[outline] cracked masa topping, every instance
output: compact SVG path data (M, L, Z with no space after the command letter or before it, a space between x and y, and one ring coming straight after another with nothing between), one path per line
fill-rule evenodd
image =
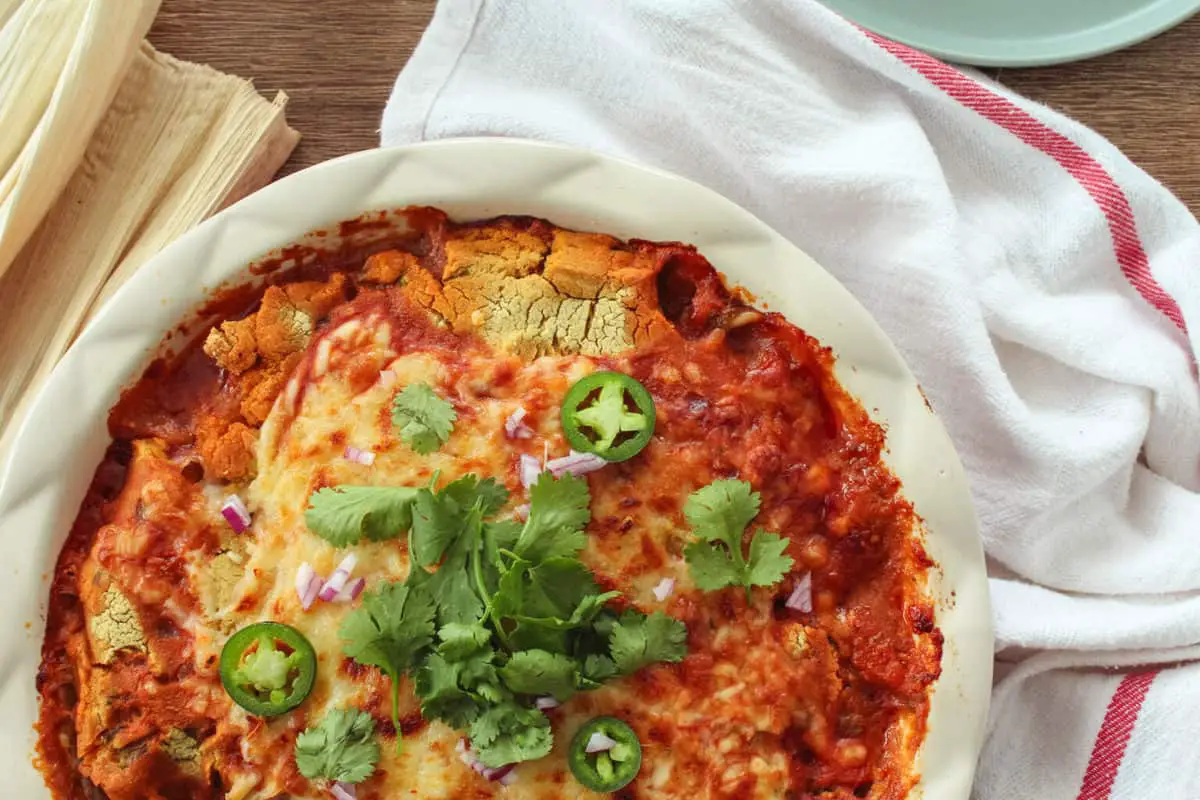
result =
M327 575L343 554L305 529L301 514L314 488L342 483L416 485L473 472L497 477L523 503L516 456L566 453L556 406L571 383L598 368L626 371L652 391L660 419L653 442L636 458L589 475L593 511L583 558L601 581L645 611L664 610L688 623L689 656L577 696L550 714L560 743L591 716L608 713L629 721L646 747L641 776L619 796L644 798L715 797L900 800L914 783L930 688L939 673L941 640L923 586L927 568L911 508L880 459L884 434L835 380L830 352L781 317L752 309L689 245L617 240L522 217L459 225L432 208L409 212L414 232L367 256L329 254L293 274L274 274L264 290L232 292L204 336L172 359L156 362L111 411L113 441L59 559L38 684L41 701L39 761L56 798L216 798L270 800L326 796L298 773L290 754L298 733L335 707L355 706L375 716L383 747L379 771L357 788L360 800L390 797L593 797L570 777L560 746L543 760L522 764L511 787L485 781L456 758L457 732L422 719L410 686L402 686L403 756L394 752L388 679L343 657L336 629L348 606L322 603L303 613L291 584L301 561ZM758 522L788 538L797 573L812 572L814 611L800 615L782 607L792 582L744 593L698 591L679 555L687 536L681 506L687 494L719 477L747 479L764 499ZM216 657L231 631L264 618L299 628L319 652L318 680L307 702L290 713L263 723L231 703L219 684ZM438 452L420 458L396 440L387 409L398 386L427 382L458 411L454 435ZM402 541L355 546L368 585L408 574ZM245 497L256 521L249 532L234 535L219 515L220 501L233 492ZM535 436L527 441L506 440L503 421L520 405ZM341 457L347 444L377 453L370 468ZM664 576L677 579L676 593L662 603L650 591Z
M612 237L556 229L551 232L497 226L464 230L461 236L446 241L440 279L420 264L412 254L394 250L370 257L366 265L365 277L385 284L399 280L407 297L428 310L457 333L475 333L499 349L529 358L551 354L614 355L650 342L666 324L655 311L655 280L662 262L662 249L654 246L628 247Z

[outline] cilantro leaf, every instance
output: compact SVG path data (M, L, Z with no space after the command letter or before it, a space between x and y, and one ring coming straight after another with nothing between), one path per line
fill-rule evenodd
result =
M305 513L305 522L309 529L336 547L347 547L360 541L363 536L375 542L395 538L409 529L412 523L412 505L418 490L406 487L343 486L322 488L312 495Z
M681 659L686 651L684 624L660 613L649 618L634 610L619 617L605 605L620 594L601 591L591 570L579 558L591 512L587 482L570 475L557 479L545 473L530 492L531 509L527 521L488 520L508 503L508 492L496 482L467 475L435 491L432 486L384 490L368 487L346 487L353 491L328 490L313 510L314 517L341 541L394 537L402 528L409 531L410 574L404 583L382 585L364 595L361 607L347 616L341 627L344 653L359 663L378 667L392 679L393 719L397 724L399 680L406 675L411 679L425 718L441 720L469 733L478 759L490 767L543 757L553 745L549 721L538 709L528 707L530 695L551 694L560 700L656 661ZM765 558L780 555L780 541L766 536L751 550Z
M478 508L473 508L461 523L457 537L450 544L438 569L433 574L418 567L412 569L406 583L429 593L435 600L439 625L450 623L472 624L480 619L485 607L478 593L478 585L469 568L473 554L480 544L482 525L479 518Z
M549 720L540 710L523 707L510 700L492 706L475 720L470 727L471 746L477 757L485 766L494 768L517 762L538 759L550 753L553 741Z
M295 759L300 772L307 778L357 783L367 779L374 771L380 756L380 748L375 736L375 722L369 714L356 709L336 709L329 712L317 726L308 728L298 736L295 746Z
M715 591L730 586L742 585L743 570L735 561L729 549L718 544L699 541L695 541L684 547L684 556L689 566L691 576L697 587L704 591Z
M450 663L437 653L430 656L426 664L417 671L414 678L414 689L421 702L421 714L426 720L440 719L455 728L466 728L479 714L484 706L460 685L462 665Z
M606 641L610 638L619 618L614 612L606 609L596 617L592 623L592 631Z
M591 518L589 489L586 481L568 473L557 479L548 473L543 473L539 479L529 490L530 502L529 516L513 549L519 557L534 562L553 557L575 557L587 542L583 530Z
M442 627L438 634L441 641L437 653L431 655L415 676L416 693L422 700L422 714L428 719L441 719L456 728L466 728L488 704L501 701L509 696L502 687L494 662L496 654L490 645L491 633L480 624L468 625L453 623Z
M394 397L392 407L392 422L402 440L418 453L423 455L432 453L448 440L457 416L452 404L438 396L427 383L408 385Z
M489 556L498 563L500 559L499 550L513 550L523 529L522 523L512 519L486 522L484 526L485 540L489 542Z
M448 545L462 533L471 509L477 505L480 517L497 512L508 500L508 491L491 479L480 481L473 475L467 475L452 482L437 492L426 489L418 490L413 503L410 551L419 566L429 566L440 560Z
M512 617L517 623L509 637L509 642L515 649L541 649L557 653L573 653L578 657L589 652L589 631L585 628L605 607L606 602L620 596L620 592L610 592L602 594L593 594L584 596L567 619L559 616L541 617L518 615ZM607 636L603 646L607 647ZM574 647L569 644L573 639Z
M507 500L507 491L490 479L481 481L470 474L451 483L435 494L423 489L414 508L413 534L410 541L410 551L416 564L406 582L414 586L424 586L436 600L439 624L455 623L472 624L483 614L485 598L498 578L491 558L484 559L480 552L484 545L485 525L481 519L488 510L498 510ZM430 573L421 568L438 560L443 559L437 571ZM492 524L486 526L490 533Z
M511 565L501 576L495 593L492 598L492 608L497 615L503 617L511 617L519 613L523 606L525 590L528 578L530 563L519 559Z
M533 695L551 695L561 702L575 693L579 675L577 662L568 656L536 649L514 652L508 663L500 669L499 673L506 686L515 693Z
M613 628L610 640L611 657L618 671L622 674L627 675L653 663L663 661L672 663L681 661L687 653L686 639L687 631L683 623L659 611L647 616L635 611L626 611Z
M480 624L469 625L458 623L450 623L441 627L438 633L440 641L438 649L445 657L453 661L461 660L488 648L490 640L490 633Z
M429 595L403 584L391 582L381 584L363 595L362 605L345 617L339 633L344 642L343 652L363 665L377 666L386 671L401 672L415 661L418 653L432 643L434 631L433 620L435 611L432 599Z
M577 627L587 625L604 610L608 602L621 596L621 592L611 591L600 594L591 594L583 596L565 624L571 627Z
M600 655L589 655L584 662L582 673L582 678L598 687L602 682L618 675L617 668L611 657Z
M507 699L510 695L503 689L493 661L496 654L489 648L460 661L451 661L439 653L434 653L416 673L414 683L417 696L422 699L422 715L427 719L440 719L459 729L468 727L489 705Z
M493 478L479 480L474 474L468 474L448 484L437 493L455 502L459 508L465 511L479 502L481 516L486 517L498 512L509 499L509 493L505 487Z
M617 622L618 616L610 609L604 606L590 621L575 632L569 653L578 661L582 663L580 687L589 689L598 688L602 681L617 676L617 670L609 654L611 634Z
M468 569L469 554L466 548L455 543L435 573L430 573L417 567L413 569L406 583L429 594L435 601L437 621L439 625L454 623L469 624L478 620L485 609Z
M564 654L570 650L570 639L569 632L565 630L543 626L531 623L518 621L507 635L506 645L515 650L537 649Z
M697 539L685 547L684 554L694 582L701 590L712 591L731 586L744 586L748 596L753 585L770 586L782 579L793 568L793 559L785 553L789 541L776 534L758 530L750 542L748 557L742 554L745 528L757 515L760 508L760 494L752 491L748 482L736 480L717 480L691 494L684 506L684 513Z
M785 554L789 541L774 533L761 530L756 531L751 541L749 549L747 582L753 585L770 586L782 580L792 568L793 559Z
M385 583L363 594L361 606L345 617L339 631L343 644L343 652L361 665L379 667L392 681L392 713L399 740L399 681L402 674L418 662L423 652L433 642L435 608L433 599L429 594L404 584Z
M520 522L511 519L499 521L485 522L481 531L483 551L480 560L484 587L489 594L495 594L502 572L505 567L505 560L500 551L512 551L524 526Z
M576 558L554 557L537 564L522 560L515 561L502 576L492 603L497 615L513 618L551 618L570 619L585 597L599 594L592 573Z
M419 489L411 508L413 518L410 541L410 555L415 564L422 567L430 566L440 561L447 547L461 531L462 521L457 503L444 494L435 494L427 489Z
M751 491L749 482L737 480L718 480L690 494L684 506L684 514L693 531L698 538L711 541L719 541L731 546L740 543L745 527L757 516L760 506L760 494Z

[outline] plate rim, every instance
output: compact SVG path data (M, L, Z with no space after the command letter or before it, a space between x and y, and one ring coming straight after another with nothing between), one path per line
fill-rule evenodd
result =
M1110 24L1102 27L1114 29L1112 35L1105 37L1099 34L1086 37L1086 44L1062 45L1099 29L1090 28L1071 34L1037 38L993 40L993 49L985 45L986 39L979 39L981 47L977 49L940 42L936 32L930 37L864 19L842 8L842 0L820 0L836 12L879 35L909 46L949 62L979 67L1002 68L1028 68L1068 64L1114 53L1143 43L1182 24L1200 12L1200 0L1156 0L1131 22ZM1006 48L1019 48L1024 54L1015 55L1004 52ZM1147 24L1140 26L1134 23L1143 17L1147 18ZM954 37L954 41L962 43L962 37Z
M48 543L62 532L50 512L42 511L21 490L58 497L71 521L98 459L87 455L109 439L103 421L117 391L140 373L167 333L204 299L206 288L182 264L213 280L208 286L249 277L245 269L273 249L300 240L309 232L374 208L433 203L423 193L452 194L453 180L470 180L467 200L440 203L455 217L469 217L476 208L503 213L536 213L566 227L583 227L633 239L640 227L698 226L690 235L641 237L691 241L727 275L717 252L775 258L790 267L771 275L772 283L800 282L815 298L788 302L831 303L849 317L822 321L827 332L818 339L863 337L857 360L836 348L839 381L870 411L874 402L890 403L895 393L900 410L917 412L915 428L934 442L901 442L896 451L923 450L941 466L937 478L922 482L955 498L933 504L949 510L956 527L925 540L939 566L930 577L939 598L956 596L938 611L938 626L960 634L947 637L942 673L930 704L930 727L918 758L921 779L911 797L967 797L984 735L992 676L992 625L983 550L965 473L947 434L894 345L863 306L821 266L756 216L712 189L661 169L577 147L524 139L471 137L364 151L343 156L280 179L205 221L156 255L107 301L39 390L15 433L5 464L0 464L0 564L18 563L25 552L58 555L61 546ZM29 780L29 710L35 707L33 687L12 680L29 662L16 648L32 643L39 663L45 616L35 616L32 630L17 630L11 612L0 612L0 712L19 721L0 725L0 742L6 745L0 764L18 768L13 780ZM547 197L479 201L476 181L531 180ZM633 211L573 190L591 179L637 208L644 201L651 219L627 223ZM54 458L54 450L84 454L83 484ZM61 430L62 411L98 407L97 419L73 420ZM125 367L100 364L90 351L103 346L117 353ZM562 210L526 212L524 203L564 203ZM85 400L79 393L99 373L102 391ZM296 221L316 212L309 206L341 208L306 224ZM148 330L137 315L162 316L166 324ZM32 526L41 536L26 546L16 534ZM663 197L683 198L685 209L661 208ZM44 612L48 584L42 575L37 609ZM874 374L863 352L882 358L882 370ZM23 461L35 475L18 478L13 465ZM812 318L804 325L785 310L791 322L812 331ZM880 382L891 391L883 401L877 393ZM277 205L293 212L282 223ZM456 169L465 170L466 178L445 176ZM851 380L871 389L867 399ZM636 200L638 191L651 191L649 199ZM732 275L734 284L754 283ZM415 183L415 175L436 187Z

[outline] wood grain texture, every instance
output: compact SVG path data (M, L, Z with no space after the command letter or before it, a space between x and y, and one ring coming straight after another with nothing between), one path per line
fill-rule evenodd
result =
M149 39L159 48L187 60L203 62L250 79L266 94L281 89L289 93L288 119L304 138L283 171L288 172L346 153L377 145L379 120L395 76L407 60L433 12L436 0L165 0ZM1178 194L1195 213L1200 213L1200 41L1199 16L1180 27L1132 49L1101 58L1058 67L993 72L1003 83L1086 123L1111 139L1138 164Z
M406 62L432 15L435 0L165 0L148 38L160 49L184 60L210 64L217 69L250 79L269 98L277 89L288 93L287 120L303 137L281 175L348 153L377 146L381 114L396 76Z

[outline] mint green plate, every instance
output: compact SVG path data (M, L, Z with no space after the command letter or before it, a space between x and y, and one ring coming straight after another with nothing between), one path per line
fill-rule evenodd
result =
M1200 0L822 0L825 4L864 27L947 60L983 66L1036 66L1073 61L1111 52L1145 40L1178 24L1200 10Z

